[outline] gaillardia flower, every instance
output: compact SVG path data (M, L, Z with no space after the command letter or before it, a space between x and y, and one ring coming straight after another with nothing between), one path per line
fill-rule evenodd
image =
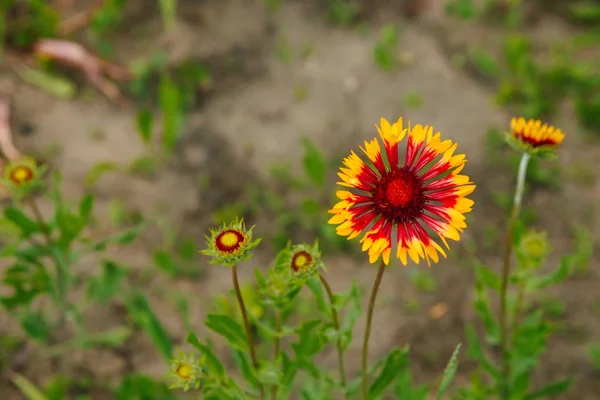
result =
M521 152L526 152L532 155L544 157L553 156L555 148L563 141L565 134L560 130L546 124L542 124L541 120L535 120L531 119L526 121L523 117L511 118L510 128L510 132L506 134L507 141L512 147Z
M307 277L315 273L319 268L323 268L323 265L317 242L315 245L311 246L305 244L295 245L290 248L288 258L286 262L287 267L291 270L294 276L301 277Z
M225 266L231 266L239 262L249 259L252 255L251 251L260 243L260 239L252 241L252 228L246 229L245 225L243 220L237 220L229 225L224 225L215 230L211 229L211 234L209 238L207 235L207 243L208 249L202 250L201 253L212 257L211 263L216 264L221 264Z
M203 371L193 354L187 355L179 351L176 357L170 361L169 377L172 383L169 387L171 389L180 388L186 391L192 388L198 389L200 385Z
M29 196L35 191L43 186L42 177L46 170L46 166L38 166L36 161L33 158L25 157L19 160L9 162L4 169L0 184L6 187L9 193L15 198L23 198Z
M377 138L365 143L365 149L361 148L368 158L367 163L353 151L343 162L344 166L338 174L342 181L337 184L351 189L338 191L337 196L340 200L329 213L334 214L328 223L340 225L336 228L337 233L351 239L366 231L361 240L363 251L368 251L370 263L374 263L381 256L384 263L388 264L395 243L397 257L406 266L408 255L416 264L423 258L430 264L430 259L437 263L439 253L446 257L445 251L431 236L438 236L448 250L447 238L458 241L461 233L466 226L464 214L470 211L474 202L465 197L476 188L467 176L459 174L466 162L465 155L454 153L458 145L449 140L441 141L440 132L433 134L433 127L420 125L404 128L402 118L392 125L382 117L378 131L386 151L382 152ZM400 160L399 144L405 136L409 136L404 159Z

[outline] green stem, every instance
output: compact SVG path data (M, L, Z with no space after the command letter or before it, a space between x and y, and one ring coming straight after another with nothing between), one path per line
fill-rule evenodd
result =
M340 377L340 381L344 394L346 391L346 378L344 360L343 355L343 351L342 340L340 332L340 325L337 311L335 307L335 298L332 290L330 286L326 280L323 275L319 274L319 277L324 288L328 296L331 306L332 316L332 320L334 327L338 333L337 347L338 353L338 366Z
M530 155L523 152L518 171L513 207L509 221L506 237L505 250L503 259L502 278L500 293L500 313L499 317L500 327L500 342L502 361L501 390L501 398L508 399L510 390L509 380L510 372L510 367L508 345L507 303L508 291L508 285L510 274L510 263L512 250L514 229L518 218L523 196L527 167Z
M520 315L524 300L526 282L523 282L519 284L516 302L515 305L514 313L511 326L509 330L508 339L512 338L514 330L515 325L518 321Z
M277 308L275 316L275 328L277 333L277 337L275 338L274 347L274 361L277 365L280 352L280 346L281 340L280 335L281 331L282 321L281 311ZM272 400L276 400L278 387L277 385L274 385L272 389Z
M247 315L245 304L240 289L236 265L232 265L232 278L234 289L239 305L248 341L250 353L252 361L254 368L258 374L259 367L256 355L254 342ZM260 398L264 400L264 390L261 384L259 382Z
M49 251L56 267L56 279L57 301L59 309L59 315L57 325L59 329L63 327L66 321L66 317L68 306L67 302L68 280L67 268L62 255L59 249L57 249L51 236L50 231L34 198L28 200L36 221L40 227Z
M368 345L371 329L372 321L376 298L385 269L385 263L381 260L375 280L373 284L368 307L365 331L362 350L362 400L368 400L368 383L367 374L368 352Z

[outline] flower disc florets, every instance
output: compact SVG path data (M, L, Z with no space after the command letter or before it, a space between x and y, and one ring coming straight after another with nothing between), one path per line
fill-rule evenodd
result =
M252 228L246 229L245 225L243 220L237 220L229 225L224 225L216 230L210 229L211 235L207 237L207 243L208 249L202 250L201 253L212 257L211 263L227 266L231 266L239 262L249 259L252 255L251 251L260 243L260 239L252 241Z
M519 118L512 118L510 126L510 132L505 135L507 143L519 152L525 152L541 158L553 158L557 147L563 140L565 135L561 130L547 124L543 124L540 120L533 119L527 120L521 117Z
M179 351L177 355L170 363L170 369L168 374L172 384L168 387L172 389L176 388L180 388L186 391L192 388L198 389L200 387L201 379L203 375L203 370L199 364L199 361L195 359L194 354L185 354Z
M29 157L26 157L17 161L10 161L5 167L0 184L4 186L13 198L20 199L31 195L34 191L43 187L42 181L41 180L46 169L46 166L38 166L35 160Z
M294 276L303 279L315 274L319 268L323 268L323 264L321 260L321 255L318 249L318 242L313 247L305 244L295 245L290 248L288 257L286 261L287 268L291 270Z

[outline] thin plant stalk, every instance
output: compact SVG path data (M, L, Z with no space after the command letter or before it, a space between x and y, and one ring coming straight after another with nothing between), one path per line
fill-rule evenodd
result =
M252 361L254 368L258 372L259 368L258 361L256 355L255 347L252 333L250 327L249 323L246 309L244 301L241 292L238 277L237 270L237 266L233 264L232 269L232 278L234 289L238 302L242 316L243 321L248 341L249 348ZM264 400L264 390L261 384L259 382L260 398Z
M376 299L380 286L385 269L385 263L381 260L378 270L371 292L368 307L365 331L362 350L362 400L368 400L368 381L367 372L368 354L368 344L370 336L372 322Z
M277 309L275 312L275 328L277 335L275 339L274 346L274 360L277 364L280 353L281 339L280 335L282 327L282 319L281 310ZM278 385L274 385L272 389L272 400L276 400L277 398Z
M37 203L33 197L28 200L28 201L37 223L42 231L47 247L50 252L56 268L56 280L57 300L59 308L59 318L57 324L59 328L63 327L66 321L66 317L68 305L67 303L68 277L66 265L62 253L55 246L49 230Z
M340 377L340 383L345 394L346 386L346 377L344 361L343 352L342 339L340 335L340 326L339 319L337 311L335 307L335 298L332 290L330 286L323 275L319 274L319 277L324 288L326 292L331 305L332 320L334 327L338 333L337 345L338 357L338 366Z
M522 202L527 168L530 157L529 153L523 153L518 170L517 180L513 204L513 208L510 216L506 238L505 250L503 260L502 277L500 293L500 313L499 317L500 325L500 343L502 360L501 391L502 398L507 399L509 394L509 386L508 381L510 373L510 368L508 346L507 298L508 296L508 285L510 274L510 263L512 251L514 230L518 217Z

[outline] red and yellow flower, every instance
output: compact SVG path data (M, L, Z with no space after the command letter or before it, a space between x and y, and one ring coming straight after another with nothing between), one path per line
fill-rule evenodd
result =
M5 187L8 192L13 198L20 199L27 197L43 187L43 176L46 170L46 165L38 165L35 159L28 157L24 157L10 162L5 166L0 179L0 185Z
M448 239L458 241L466 225L464 214L471 211L474 202L466 197L476 188L468 176L459 174L466 162L465 154L454 154L458 145L450 140L442 140L439 132L434 134L432 127L419 125L404 127L402 118L392 125L382 117L378 131L383 143L383 152L377 138L365 143L365 147L361 149L367 157L366 161L353 152L345 159L338 175L343 180L337 184L349 189L336 192L339 201L330 212L333 216L328 222L337 225L337 234L353 239L364 231L361 241L363 251L368 251L370 263L375 263L381 256L384 263L388 265L393 248L396 247L396 256L405 266L409 257L416 263L424 258L430 266L431 261L438 262L438 253L446 257L444 249L433 239L436 235L448 250ZM407 136L407 146L404 158L400 159L399 143Z
M537 120L532 119L526 120L522 117L511 119L510 127L510 131L507 135L507 140L510 145L520 151L528 153L532 155L547 156L553 155L555 149L563 140L565 135L561 130Z
M252 232L253 228L247 229L243 220L237 220L230 224L225 224L218 228L210 231L210 236L207 236L207 249L201 251L201 253L212 257L211 263L227 266L232 266L242 261L249 259L252 255L252 250L257 247L261 240L252 240Z

